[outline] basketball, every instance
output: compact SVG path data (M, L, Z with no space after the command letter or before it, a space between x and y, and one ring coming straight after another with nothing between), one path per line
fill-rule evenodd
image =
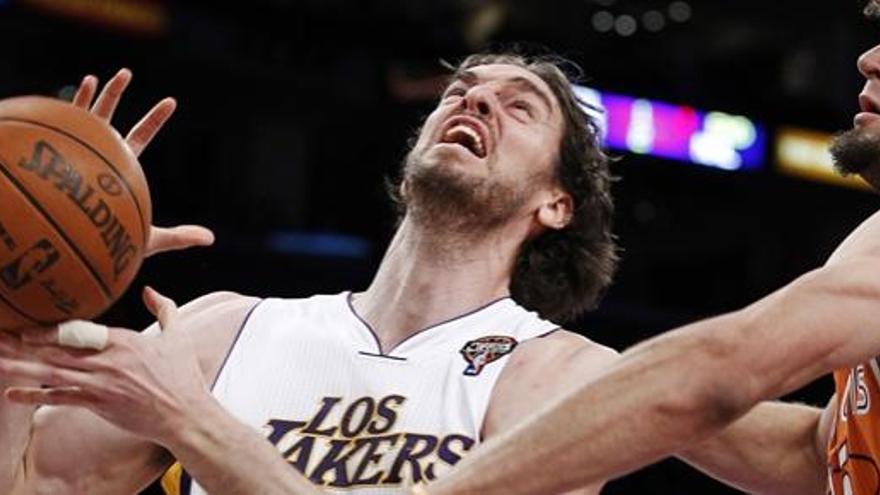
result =
M127 289L141 265L151 222L151 199L145 178L137 160L121 137L108 125L84 110L64 101L28 95L0 101L0 329L9 330L29 326L52 324L72 319L91 319L102 313Z

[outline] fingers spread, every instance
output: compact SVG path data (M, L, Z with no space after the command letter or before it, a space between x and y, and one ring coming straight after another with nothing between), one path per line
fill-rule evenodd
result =
M150 231L149 241L146 251L146 256L168 251L185 249L196 246L208 246L214 243L215 237L212 231L202 226L192 225L182 225L170 228L152 227Z
M92 75L86 75L82 81L76 93L72 102L76 106L87 110L91 104L97 89L98 79Z
M176 99L168 97L162 100L153 107L131 130L126 138L128 144L135 156L139 156L172 115L176 108Z
M124 91L131 80L132 74L128 69L123 68L108 82L101 92L92 109L92 113L103 120L110 121Z

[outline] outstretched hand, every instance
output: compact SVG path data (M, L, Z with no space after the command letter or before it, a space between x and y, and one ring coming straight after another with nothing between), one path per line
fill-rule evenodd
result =
M144 304L157 319L162 333L150 336L118 328L109 328L105 344L101 350L76 348L63 345L59 328L26 330L17 336L0 333L0 375L41 383L41 387L15 386L4 391L7 398L16 403L35 405L62 405L83 407L121 428L162 445L167 445L180 428L199 414L199 406L208 404L213 400L186 330L182 328L177 307L174 302L147 287L144 291Z
M98 118L110 124L114 113L123 94L132 78L132 72L124 67L110 79L95 99L99 83L96 76L88 75L83 79L73 99L73 104L88 111ZM206 227L195 225L183 225L172 227L161 227L151 226L150 233L145 255L149 256L166 251L179 250L197 246L208 246L214 243L214 234ZM131 152L138 158L175 111L177 103L174 98L166 97L153 106L141 120L133 126L124 139Z

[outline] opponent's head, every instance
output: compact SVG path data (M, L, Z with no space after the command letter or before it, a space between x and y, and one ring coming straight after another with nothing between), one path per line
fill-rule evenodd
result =
M528 221L530 226L518 253L510 288L514 300L548 318L567 319L594 305L611 280L617 260L611 226L613 210L608 159L599 146L596 125L584 111L561 68L562 59L504 54L472 55L455 67L452 81L434 112L427 118L405 162L400 201L415 222L447 223L460 231L477 233L513 222Z
M842 174L859 174L876 188L880 190L880 43L861 55L857 63L858 71L867 79L859 98L860 113L855 116L853 129L840 134L835 139L830 150L836 167ZM880 0L869 0L864 9L865 16L873 20L880 20Z

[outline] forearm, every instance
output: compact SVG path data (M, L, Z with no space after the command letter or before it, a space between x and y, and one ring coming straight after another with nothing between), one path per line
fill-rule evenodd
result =
M855 275L845 266L811 273L754 305L731 314L692 324L630 348L605 374L547 408L527 422L489 442L460 463L449 477L439 480L431 491L432 495L467 493L551 493L615 477L679 451L684 447L715 434L761 400L776 397L794 389L841 364L853 363L880 352L880 345L866 337L864 330L880 315L880 290L865 266ZM550 479L541 473L551 464L555 475Z
M209 493L223 495L251 495L257 493L264 495L293 495L322 493L315 486L285 461L276 449L256 432L227 413L221 406L211 399L195 411L192 419L165 445L195 480Z
M733 396L719 400L715 390L704 379L718 353L724 349L706 349L701 330L708 326L727 327L740 324L741 315L733 314L698 323L670 335L655 339L629 350L607 372L574 393L554 402L525 422L489 441L459 463L451 473L428 487L430 495L557 493L618 476L660 459L681 448L688 441L705 437L716 432L746 409L737 406ZM547 466L553 466L553 476L547 476ZM688 365L683 365L682 356L688 356Z
M679 457L709 475L749 493L760 493L818 495L825 494L825 463L817 448L817 433L821 409L798 404L789 404L778 402L764 402L755 407L751 411L718 434L680 453Z

